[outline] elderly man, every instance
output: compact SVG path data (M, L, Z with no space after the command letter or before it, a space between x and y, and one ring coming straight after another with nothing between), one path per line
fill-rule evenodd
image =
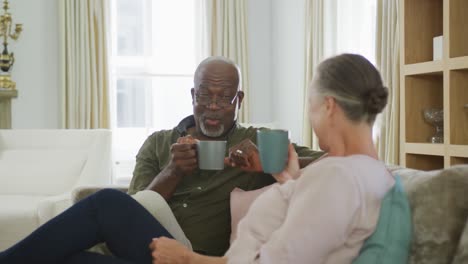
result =
M256 141L256 128L251 127L247 128L240 126L237 122L238 112L245 95L240 88L240 71L236 64L224 57L209 57L200 63L194 75L194 86L191 90L193 110L193 115L183 119L175 129L154 132L145 142L136 157L136 165L128 194L134 194L142 190L152 190L158 193L166 200L176 219L195 251L210 255L219 256L223 255L229 246L230 229L230 193L236 187L246 190L253 190L272 184L274 180L271 175L262 172L255 146L251 143ZM198 170L195 140L226 140L230 153L225 170L211 171ZM295 146L300 157L309 157L304 160L304 165L319 157L321 153L312 151L308 148Z

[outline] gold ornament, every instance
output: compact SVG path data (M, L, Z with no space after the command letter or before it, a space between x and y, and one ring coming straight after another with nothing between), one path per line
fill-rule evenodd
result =
M11 80L11 70L15 61L13 53L9 53L8 48L8 39L10 38L14 40L18 39L22 30L22 24L14 24L14 31L12 34L12 28L13 24L11 15L9 11L9 5L8 0L4 0L3 7L4 13L0 17L0 38L3 38L3 50L0 56L0 89L7 89L7 90L16 88L16 83Z

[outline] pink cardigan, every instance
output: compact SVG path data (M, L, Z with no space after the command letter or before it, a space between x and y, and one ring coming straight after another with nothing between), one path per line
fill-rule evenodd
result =
M257 198L250 208L247 214L239 223L237 237L226 254L229 263L243 264L250 263L322 263L331 264L350 263L358 254L365 239L371 235L375 228L379 214L381 201L386 193L394 184L394 180L382 162L363 155L355 155L347 157L329 157L308 166L297 180L292 180L282 185L276 184Z

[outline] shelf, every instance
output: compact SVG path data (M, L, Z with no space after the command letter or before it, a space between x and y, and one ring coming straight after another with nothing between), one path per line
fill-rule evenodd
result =
M405 123L406 137L405 142L412 143L426 143L430 142L430 138L435 134L435 128L424 120L423 110L427 108L443 108L443 75L425 74L422 75L413 75L405 77Z
M450 28L450 45L449 45L451 58L455 57L468 56L468 17L467 13L468 7L468 0L450 0L449 26Z
M429 155L411 154L406 154L406 167L419 170L424 170L426 171L431 170L435 170L444 168L444 157L442 156Z
M464 157L468 158L468 145L450 145L448 150L448 154L451 156Z
M443 0L413 0L411 1L404 1L404 19L403 21L405 30L404 31L404 46L403 46L405 53L404 64L411 64L420 62L433 61L433 38L437 36L443 35ZM467 0L459 0L463 2Z
M468 158L456 157L451 157L450 160L450 164L451 166L458 165L467 164L468 166Z
M415 154L436 155L444 156L445 152L445 145L443 144L422 143L406 143L405 146L405 151L406 153Z
M450 72L450 143L457 145L468 145L468 70L454 70Z
M436 61L424 62L420 63L410 64L404 65L404 74L407 75L418 75L422 74L435 75L442 75L443 73L443 65L442 61L438 60Z
M452 70L468 69L468 56L466 56L462 57L452 58L448 60L449 69Z

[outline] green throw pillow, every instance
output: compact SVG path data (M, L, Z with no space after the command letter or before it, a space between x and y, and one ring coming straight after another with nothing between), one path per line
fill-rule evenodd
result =
M372 235L365 241L358 257L353 262L353 264L404 264L408 262L409 257L412 228L411 212L408 200L401 183L400 177L396 174L394 187L386 194L382 202L380 214L376 229Z

